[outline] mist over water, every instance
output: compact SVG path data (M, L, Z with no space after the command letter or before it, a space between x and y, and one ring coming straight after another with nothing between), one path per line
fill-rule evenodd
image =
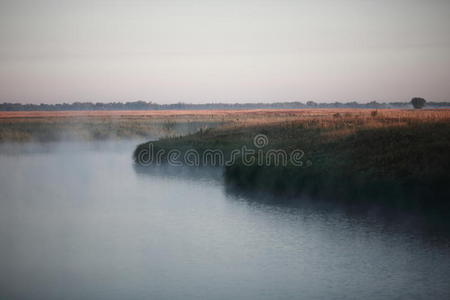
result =
M0 145L0 299L306 299L333 299L340 298L373 299L398 298L443 299L450 297L448 281L450 274L450 245L448 232L422 226L420 217L397 213L387 214L376 208L352 209L337 204L309 199L296 199L296 205L280 197L242 194L224 186L221 169L141 169L133 164L131 154L139 141Z

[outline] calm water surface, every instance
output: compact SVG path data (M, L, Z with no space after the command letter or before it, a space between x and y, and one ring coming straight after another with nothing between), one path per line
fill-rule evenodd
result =
M132 165L131 154L137 142L105 143L92 144L60 143L43 146L30 144L16 146L6 145L0 146L0 299L7 299L450 299L450 249L447 233L433 234L416 226L416 219L405 216L386 219L375 210L362 213L350 213L345 209L314 204L310 201L299 199L299 207L279 206L229 193L222 183L219 170L141 172Z

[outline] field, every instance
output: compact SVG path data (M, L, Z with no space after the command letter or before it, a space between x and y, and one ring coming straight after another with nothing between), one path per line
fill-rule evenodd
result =
M222 120L210 116L206 117L199 115L185 115L175 112L166 113L162 112L116 111L60 111L56 112L0 112L0 142L47 142L63 140L88 140L125 139L154 139L164 136L182 135L221 124Z
M252 126L270 124L301 123L308 127L333 128L333 132L328 132L328 136L348 134L358 129L372 127L400 126L416 122L447 122L450 118L450 110L403 110L331 109L262 110L204 110L188 111L184 110L156 111L88 111L0 112L0 142L12 142L35 141L41 142L54 141L65 139L87 140L120 139L140 138L145 139L155 139L167 136L179 136L219 126L227 128Z

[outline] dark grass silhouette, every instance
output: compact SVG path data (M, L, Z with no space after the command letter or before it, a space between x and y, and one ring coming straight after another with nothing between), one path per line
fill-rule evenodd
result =
M265 134L271 142L267 148L289 150L300 149L305 152L304 161L311 163L300 167L290 165L284 166L271 166L245 165L239 159L234 165L224 167L224 178L227 185L237 187L240 191L259 192L288 195L306 194L316 197L331 197L345 201L365 201L390 202L403 207L417 207L430 210L439 209L449 211L448 199L450 195L449 183L450 153L450 120L447 112L441 117L426 118L417 115L418 111L411 115L392 116L382 111L368 117L345 113L334 114L322 117L308 118L290 122L255 124L213 129L178 138L167 138L153 143L154 149L178 149L182 152L193 149L201 153L207 149L222 149L227 155L231 151L244 145L251 147L255 134ZM149 146L145 143L137 147L134 156L136 160L140 151Z

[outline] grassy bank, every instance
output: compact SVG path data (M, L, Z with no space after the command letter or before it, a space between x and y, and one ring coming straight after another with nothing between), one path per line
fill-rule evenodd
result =
M154 151L177 149L184 153L191 148L202 154L208 149L221 149L228 159L232 150L245 146L256 149L252 142L255 134L264 134L270 143L262 149L266 154L269 149L281 149L288 152L298 148L305 153L301 160L305 163L301 167L288 164L286 166L260 165L256 164L246 165L240 160L233 164L225 167L225 179L228 186L237 188L243 191L267 191L286 194L306 194L325 197L340 197L347 199L375 198L381 201L386 198L402 198L406 196L419 198L417 205L423 205L444 199L449 196L450 140L450 111L325 111L322 115L305 114L293 120L278 122L265 121L234 124L204 131L178 138L166 138L153 143ZM142 150L148 149L148 143L137 146L135 159Z

